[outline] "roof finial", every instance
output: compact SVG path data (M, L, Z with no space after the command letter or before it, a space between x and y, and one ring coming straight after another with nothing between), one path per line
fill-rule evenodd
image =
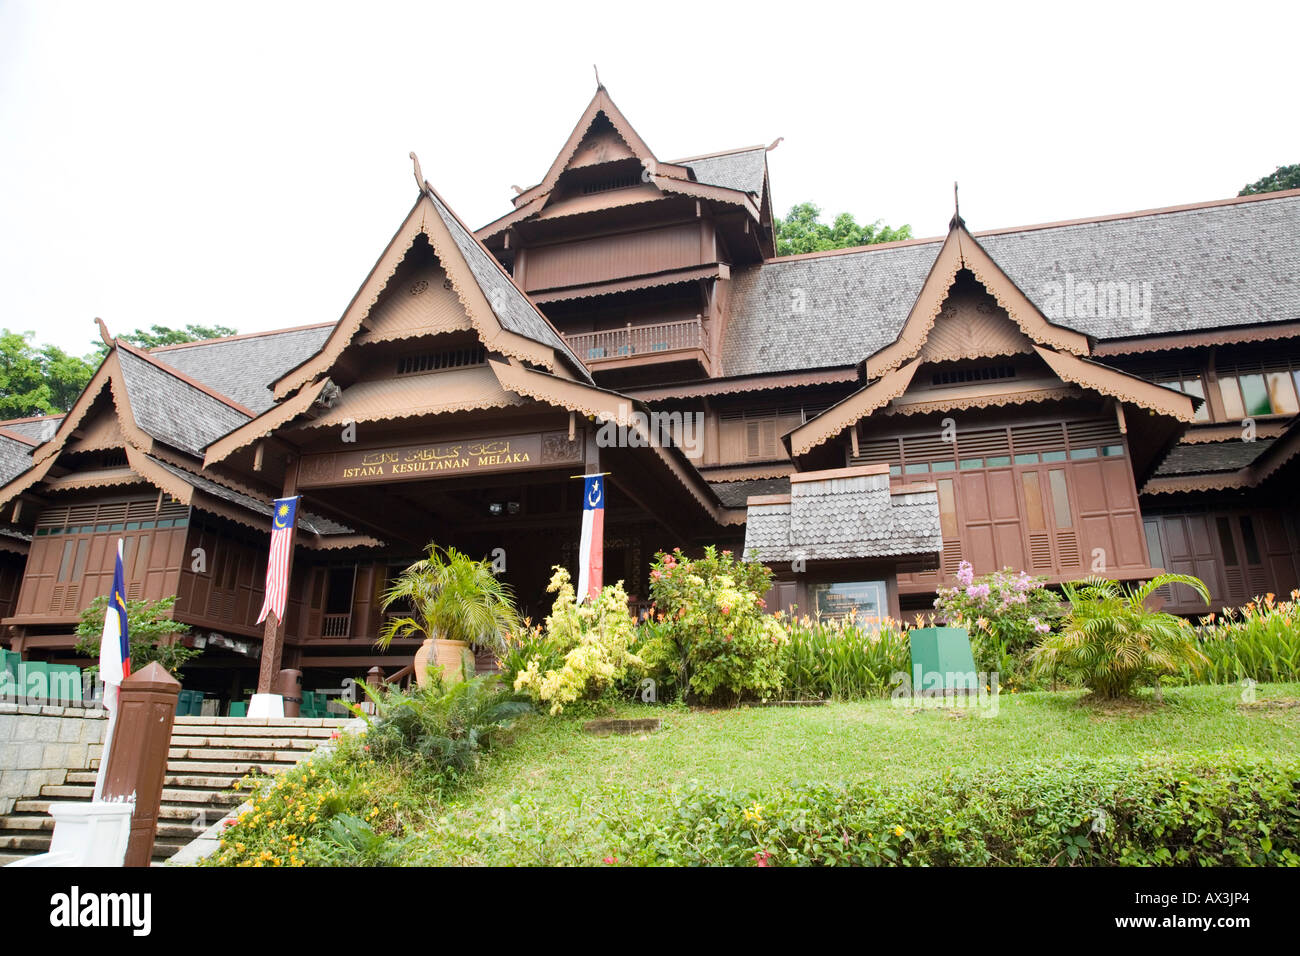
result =
M954 192L954 214L950 222L949 229L961 228L965 228L965 224L960 214L958 191L958 183L954 180L953 194Z
M601 81L599 76L598 67L593 63L593 71L594 71L597 84L597 89L600 90L604 89L603 83Z
M784 137L777 137L771 144L767 146L765 151L769 152L772 151L783 141Z
M100 335L105 345L111 348L114 346L114 340L107 328L105 321L99 317L95 317L94 321L97 323Z
M422 193L426 190L427 185L422 175L421 165L415 152L411 151L408 155L413 162L413 170L415 178L417 182L417 186Z

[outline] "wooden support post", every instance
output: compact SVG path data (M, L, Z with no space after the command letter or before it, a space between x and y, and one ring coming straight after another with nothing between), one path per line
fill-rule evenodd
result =
M284 623L272 612L266 617L262 650L259 667L258 694L273 694L272 686L282 667L285 631ZM281 498L289 498L296 494L300 458L294 456L287 464ZM288 559L285 573L287 590L291 590L297 527L301 517L300 512L295 519L293 528L290 532ZM287 615L289 601L286 597L285 607Z
M121 685L115 724L106 764L103 800L134 798L135 802L124 865L130 867L148 867L151 860L180 684L159 664L154 662L126 678Z

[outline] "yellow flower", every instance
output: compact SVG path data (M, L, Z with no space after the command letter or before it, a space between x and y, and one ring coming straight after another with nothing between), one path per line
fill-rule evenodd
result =
M747 821L762 822L761 814L763 809L761 805L756 804L744 811L744 819Z
M900 825L896 825L893 832L897 836L903 836L905 832L904 828Z

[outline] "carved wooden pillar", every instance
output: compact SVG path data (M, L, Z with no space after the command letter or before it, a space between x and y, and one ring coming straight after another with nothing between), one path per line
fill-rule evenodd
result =
M258 694L272 694L272 684L282 667L285 627L272 611L266 618L258 681ZM281 498L293 497L296 493L300 458L292 456L287 463ZM290 535L287 565L285 571L287 591L292 588L292 579L297 526L301 518L301 500ZM287 617L291 595L286 594L285 613Z

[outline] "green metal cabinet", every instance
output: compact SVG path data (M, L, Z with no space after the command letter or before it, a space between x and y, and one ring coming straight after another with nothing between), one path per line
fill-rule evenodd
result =
M912 669L911 677L913 693L965 690L975 692L978 688L978 679L968 633L965 628L947 627L929 627L911 630L909 634Z

